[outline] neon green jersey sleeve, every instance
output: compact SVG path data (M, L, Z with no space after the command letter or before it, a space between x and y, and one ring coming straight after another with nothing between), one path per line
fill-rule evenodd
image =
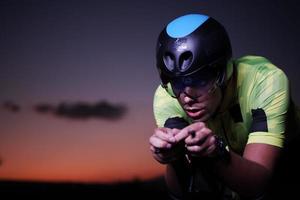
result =
M170 118L177 117L183 118L187 120L188 120L186 115L182 108L177 100L169 95L162 86L158 86L155 93L154 97L153 106L154 117L156 122L157 127L163 127L166 120Z
M259 66L256 72L252 78L252 85L247 92L248 102L249 108L252 113L252 124L249 135L248 142L246 143L263 143L281 147L283 146L284 139L284 135L286 124L287 113L289 104L289 87L288 80L284 72L269 62L266 62ZM263 129L264 118L266 123Z

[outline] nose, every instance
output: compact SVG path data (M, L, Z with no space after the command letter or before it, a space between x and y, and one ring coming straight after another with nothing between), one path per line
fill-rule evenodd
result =
M184 95L183 101L185 104L189 104L193 102L194 100L194 99L186 95Z
M183 96L184 94L183 99L184 103L190 103L194 101L196 101L194 100L198 97L197 95L197 91L191 87L187 86L188 87L185 87L183 91Z

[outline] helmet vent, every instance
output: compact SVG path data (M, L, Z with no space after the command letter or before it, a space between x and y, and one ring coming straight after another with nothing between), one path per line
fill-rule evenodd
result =
M164 63L169 71L173 71L175 68L176 63L175 60L175 56L172 54L168 52L163 56L163 59Z
M184 53L180 55L179 62L179 70L183 72L184 71L185 71L189 68L191 64L193 59L193 54L191 53L193 52L188 51L184 52Z

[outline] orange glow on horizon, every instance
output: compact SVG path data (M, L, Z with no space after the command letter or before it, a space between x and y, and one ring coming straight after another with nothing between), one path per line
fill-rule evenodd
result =
M135 180L144 180L154 178L163 175L164 166L156 162L152 157L150 152L148 140L155 126L154 125L150 107L143 119L138 113L133 111L129 116L117 122L109 122L98 120L83 122L76 122L50 117L42 117L34 114L13 116L1 119L3 123L0 128L2 135L0 141L0 155L3 163L0 167L0 179L45 181L58 182L119 182ZM13 125L18 123L18 127Z
M130 172L124 173L119 171L115 171L99 173L99 172L94 176L91 175L91 172L83 173L78 173L78 171L70 172L67 171L55 172L48 170L38 174L33 171L31 172L20 174L13 173L11 174L7 173L1 176L0 180L26 181L31 181L54 182L67 182L90 183L105 183L124 182L136 180L147 180L163 176L164 166L158 166L150 170L137 171L136 175L132 176Z

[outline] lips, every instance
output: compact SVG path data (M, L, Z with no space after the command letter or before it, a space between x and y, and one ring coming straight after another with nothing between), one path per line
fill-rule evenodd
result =
M204 111L204 109L192 108L186 108L185 110L188 116L192 118L197 118L201 117L201 116Z

